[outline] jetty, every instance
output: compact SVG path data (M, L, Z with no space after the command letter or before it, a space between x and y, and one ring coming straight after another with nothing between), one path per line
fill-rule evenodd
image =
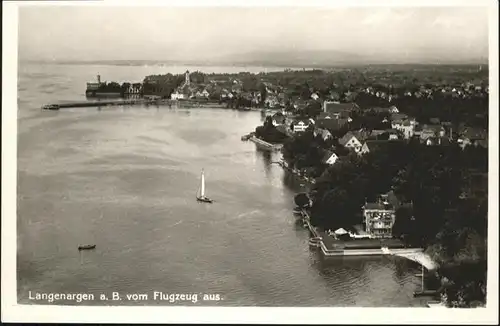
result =
M135 105L140 105L157 104L161 102L159 100L151 99L130 99L128 100L119 100L97 101L84 101L66 102L54 104L50 104L42 106L42 109L47 110L56 110L68 108L98 107L107 106L112 106Z

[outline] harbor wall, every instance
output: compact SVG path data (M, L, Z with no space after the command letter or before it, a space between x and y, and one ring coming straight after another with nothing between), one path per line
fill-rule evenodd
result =
M114 106L125 105L136 105L153 104L157 104L160 102L155 100L135 99L130 100L119 100L97 101L93 101L73 102L69 102L54 104L50 104L49 106L57 107L57 109L71 108L88 107ZM47 106L43 106L43 108Z
M160 104L164 104L170 106L176 106L180 108L203 107L207 107L222 108L225 106L217 102L212 102L191 100L181 101L168 99L150 98L130 98L128 99L102 100L76 101L74 102L66 102L47 105L50 106L55 106L59 109L68 108L91 107L111 106L128 105L137 105Z

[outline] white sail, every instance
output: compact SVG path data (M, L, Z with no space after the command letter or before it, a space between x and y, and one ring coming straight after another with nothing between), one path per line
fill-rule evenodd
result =
M200 197L203 198L205 197L205 181L204 172L202 169L201 176L201 182L200 193Z

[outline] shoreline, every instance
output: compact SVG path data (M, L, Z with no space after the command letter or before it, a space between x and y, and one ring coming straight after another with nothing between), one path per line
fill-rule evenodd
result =
M316 180L314 178L301 174L301 172L299 170L290 168L284 160L285 159L281 159L281 160L277 162L272 162L279 165L285 170L297 177L301 180L307 182L308 182L311 184L316 184Z

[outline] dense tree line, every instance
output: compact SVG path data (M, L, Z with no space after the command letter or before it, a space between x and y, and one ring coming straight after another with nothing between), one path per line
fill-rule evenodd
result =
M289 102L296 99L310 100L312 94L316 93L322 100L327 99L345 102L355 101L363 110L394 105L407 114L414 117L421 123L428 123L431 117L456 124L463 122L470 126L488 127L488 94L483 90L487 85L488 69L478 70L476 66L442 66L438 67L416 66L376 66L374 67L359 67L354 69L318 70L304 70L272 72L255 74L244 72L233 74L207 74L197 71L190 74L191 82L197 84L206 84L215 79L219 86L231 90L235 81L239 83L243 92L261 92L261 107L268 95L265 83L270 83L272 90L285 94L285 100ZM145 93L160 93L167 96L184 81L184 74L175 75L167 74L154 76L160 83L156 85L144 85ZM459 87L470 92L465 98L453 96L448 92L442 93L438 87ZM420 97L412 96L405 96L406 91L415 92L422 86L433 91L430 98L425 94ZM465 79L483 87L481 91L476 91L473 86L463 85ZM383 92L388 96L384 98L364 92L370 87L374 92ZM396 95L389 101L388 95ZM236 106L235 99L231 105Z
M289 166L296 168L300 170L305 169L311 177L319 177L326 169L327 165L324 161L326 153L330 153L329 149L333 149L338 156L347 154L348 151L338 144L337 140L333 138L325 140L319 135L315 136L312 126L304 132L295 135L284 142L283 151L283 158L288 162Z
M349 155L337 164L327 168L316 184L312 192L311 223L324 229L349 228L353 225L362 223L361 208L366 201L374 200L380 194L393 190L403 202L412 203L412 206L402 206L396 213L397 218L393 231L396 237L402 237L410 245L426 247L433 256L443 267L440 273L449 279L445 286L450 303L466 305L475 300L484 299L484 293L477 290L485 286L485 269L480 269L486 259L487 197L487 188L481 195L463 199L462 190L466 190L469 186L467 182L473 174L487 174L487 150L480 147L467 147L463 150L457 146L425 146L417 140L413 140L408 143L397 142L361 157L357 155ZM456 271L465 265L473 272L466 276ZM308 141L304 134L293 146L305 146L302 142ZM315 155L311 155L308 159L313 160ZM318 147L316 143L311 149Z
M487 128L488 124L488 113L489 107L488 98L485 94L463 98L458 98L447 95L443 95L438 92L432 98L409 96L401 96L391 101L368 94L359 94L356 98L356 104L365 110L376 107L384 107L395 106L404 113L415 118L421 123L430 123L430 118L437 118L441 121L451 122L453 125L457 126L461 123L471 126L483 128Z
M226 99L224 102L226 103L228 108L238 109L240 108L251 107L255 106L253 102L251 100L240 95L236 95L236 96L230 99Z
M272 122L272 118L268 116L265 120L262 126L257 127L255 131L255 136L267 142L275 144L282 143L289 138L287 135L281 132L274 126Z
M155 75L146 77L143 82L143 95L157 95L161 96L168 99L175 90L178 87L184 82L186 76L177 74L175 75L169 73L164 75Z

